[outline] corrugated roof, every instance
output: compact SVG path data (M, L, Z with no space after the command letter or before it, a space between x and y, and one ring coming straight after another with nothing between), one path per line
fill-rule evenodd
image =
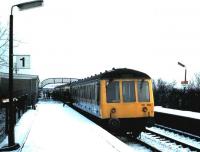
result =
M13 78L16 79L39 79L39 76L38 75L34 75L22 74L14 74L13 72ZM9 78L9 74L8 73L4 73L0 72L0 78Z

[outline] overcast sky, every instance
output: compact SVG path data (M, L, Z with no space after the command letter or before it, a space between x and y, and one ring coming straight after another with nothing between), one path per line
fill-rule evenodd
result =
M27 54L31 55L31 70L25 71L20 69L20 73L28 73L39 75L40 80L51 77L69 77L82 78L112 69L112 67L119 68L124 67L143 71L150 75L154 79L162 78L167 81L177 81L179 84L184 78L184 68L178 65L177 62L181 62L187 66L188 74L188 80L191 80L194 74L200 72L200 57L199 53L200 47L200 0L170 0L166 1L162 0L85 0L44 0L44 6L30 10L24 11L20 11L16 7L13 12L14 18L14 38L23 42L18 47L14 49L14 54ZM9 22L10 6L25 1L16 0L1 0L0 5L0 22L7 27Z

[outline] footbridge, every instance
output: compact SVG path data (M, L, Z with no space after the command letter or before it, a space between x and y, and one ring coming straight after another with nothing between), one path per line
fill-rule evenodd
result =
M40 84L40 88L42 88L46 86L46 85L53 84L65 84L73 82L79 80L76 78L50 78L43 80Z

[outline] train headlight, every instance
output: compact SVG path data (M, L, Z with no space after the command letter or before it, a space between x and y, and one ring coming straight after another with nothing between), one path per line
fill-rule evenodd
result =
M115 107L114 109L113 107L111 110L111 113L115 113L116 111Z
M142 110L143 112L147 112L148 108L147 110L147 107L143 107Z
M112 116L115 112L116 114L116 109L114 108L113 107L110 111L110 118L112 118Z

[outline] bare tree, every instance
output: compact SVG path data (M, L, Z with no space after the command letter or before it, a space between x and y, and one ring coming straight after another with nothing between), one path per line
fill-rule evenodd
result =
M196 88L200 89L200 73L196 73L195 76L195 78Z
M9 43L8 34L8 30L5 28L0 24L0 68L3 67L8 67L8 49L9 45L8 47Z
M188 88L195 89L196 89L200 90L200 73L195 73L195 78L191 81L190 82L188 86Z
M165 81L164 82L161 78L156 81L155 80L153 81L154 93L155 105L167 106L171 103L170 102L171 95L175 88L176 84L176 82L174 81L170 83Z
M3 68L4 70L2 71L7 70L8 70L9 61L8 60L9 40L9 32L7 28L3 27L1 23L0 24L0 70L1 72ZM14 41L13 39L14 43L13 45L15 46L13 46L14 48L19 46L19 43L23 43L21 41L14 39Z

